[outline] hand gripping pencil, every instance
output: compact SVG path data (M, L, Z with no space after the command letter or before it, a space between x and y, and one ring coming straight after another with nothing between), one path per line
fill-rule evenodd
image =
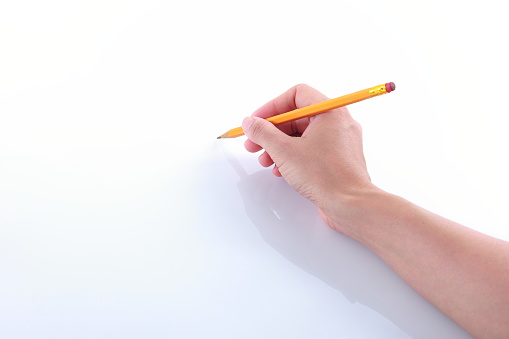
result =
M276 125L315 115L329 111L333 109L349 105L366 99L384 94L389 93L395 90L395 84L392 82L366 89L343 96L325 101L288 112L267 118L265 119ZM239 127L232 129L218 137L217 139L228 138L234 138L243 135L242 127Z

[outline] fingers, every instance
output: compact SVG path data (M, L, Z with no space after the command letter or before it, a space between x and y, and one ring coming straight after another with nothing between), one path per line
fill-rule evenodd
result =
M272 172L275 176L280 177L282 177L282 174L281 174L277 165L275 165L274 162L270 156L266 151L259 156L259 163L264 167L268 167L274 164L274 166L272 170Z
M327 100L327 97L315 89L305 84L300 84L291 88L287 91L259 108L251 115L257 117L266 118L288 112L289 111Z
M310 86L304 84L300 84L291 88L284 93L267 103L255 111L252 115L254 117L266 118L288 112L296 109L327 100L328 98L324 95ZM305 118L288 123L278 125L277 127L286 134L291 135L301 135L309 124L310 120L309 118Z
M254 145L258 145L264 149L272 155L272 157L276 157L284 152L284 149L288 136L280 131L270 122L264 119L258 118L246 117L242 123L242 127L246 136L254 144L248 143L247 145L251 150L255 150L258 148Z
M274 166L272 170L272 172L275 176L280 177L282 177L282 174L280 172L278 167L276 166Z
M262 166L267 167L274 165L276 160L280 164L288 155L288 150L292 143L291 138L287 135L298 136L303 136L313 134L313 130L329 129L333 128L336 129L341 125L340 120L350 120L351 118L346 108L339 109L310 118L306 118L275 126L264 119L299 108L311 105L329 99L324 95L308 85L298 85L293 87L281 95L270 101L254 112L251 117L245 118L242 123L243 130L248 138L244 144L246 150L253 153L264 149L265 151L259 157L259 162ZM272 170L273 174L278 177L282 176L277 165ZM313 121L313 128L308 128L311 121ZM332 135L337 135L337 133L329 133Z
M244 141L244 146L247 151L253 153L260 151L263 148L249 139L246 139L245 143Z
M274 162L273 160L267 152L263 152L259 157L259 163L264 167L268 167L275 163ZM245 147L248 151L253 153L256 152L261 151L262 147L254 143L248 139L247 139L245 143ZM280 173L279 176L281 176Z
M274 162L270 156L267 152L263 152L259 157L259 163L264 167L268 167L275 163Z

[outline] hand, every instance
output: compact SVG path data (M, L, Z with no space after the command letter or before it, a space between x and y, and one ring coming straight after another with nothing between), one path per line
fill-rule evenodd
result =
M506 289L509 283L509 244L467 228L423 209L402 198L380 190L371 183L363 155L361 126L349 115L347 108L341 108L309 118L276 126L263 119L328 99L323 95L307 85L298 85L260 108L242 122L244 131L248 139L244 145L250 153L265 149L259 158L260 163L267 167L275 163L273 174L283 176L292 187L315 204L325 222L331 227L361 242L377 254L420 294L476 337L509 338L509 294Z
M369 177L363 153L361 127L351 116L346 107L335 109L325 113L276 126L261 118L266 118L329 99L321 93L306 85L297 85L278 97L264 105L253 113L251 117L245 118L242 124L245 133L248 138L245 143L245 148L250 152L264 151L259 158L260 164L266 168L274 164L273 173L277 176L281 176L299 193L310 200L317 206L324 221L333 228L344 232L343 221L340 216L342 210L346 210L348 199L358 196L368 189L374 188Z

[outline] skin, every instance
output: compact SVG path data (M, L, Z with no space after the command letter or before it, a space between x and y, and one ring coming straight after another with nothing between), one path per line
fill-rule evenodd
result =
M297 85L261 107L243 121L242 125L247 138L245 148L250 152L263 151L259 157L260 164L265 167L273 166L273 174L283 178L298 192L316 205L322 218L329 227L355 239L370 248L398 273L410 286L475 337L482 338L509 338L509 243L480 233L430 212L398 196L385 192L371 183L363 153L361 126L351 116L346 108L341 108L309 118L276 126L262 119L329 99L321 93L306 85Z

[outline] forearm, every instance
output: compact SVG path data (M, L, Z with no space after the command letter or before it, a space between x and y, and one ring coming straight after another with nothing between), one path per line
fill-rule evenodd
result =
M350 199L348 216L341 221L347 234L360 241L376 253L419 293L472 334L478 337L509 337L509 243L488 236L467 228L423 209L397 196L376 189L368 191L361 199Z

